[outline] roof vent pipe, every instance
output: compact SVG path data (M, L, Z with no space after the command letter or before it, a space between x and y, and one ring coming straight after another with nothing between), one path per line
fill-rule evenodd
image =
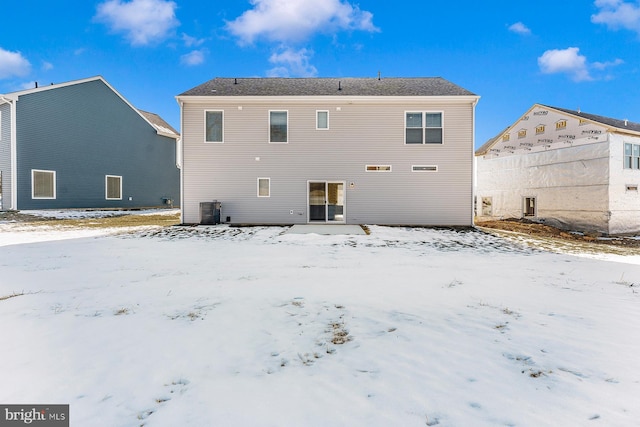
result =
M339 85L338 90L341 91L342 90L341 85L341 81L339 81Z
M38 82L37 81L33 82L35 83L35 88L38 88Z
M378 79L380 82L381 78L381 73L382 72L378 71Z
M234 78L234 85L237 85L238 83L237 78Z
M624 119L624 126L627 126L628 124L628 119Z

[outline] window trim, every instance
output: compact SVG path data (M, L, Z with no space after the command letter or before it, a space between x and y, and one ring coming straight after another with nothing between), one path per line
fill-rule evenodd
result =
M224 131L225 127L224 122L224 110L215 110L205 109L204 112L204 143L211 144L220 144L224 143ZM221 113L221 121L222 125L221 134L221 141L208 141L207 138L207 113Z
M329 110L316 110L316 130L324 131L329 130L330 126L329 123L329 119L330 113L329 115ZM319 113L326 113L326 127L322 128L319 127Z
M258 177L256 183L257 181L257 197L260 198L269 198L270 196L270 178L268 177ZM267 195L261 195L260 192L260 181L262 180L266 180L267 182Z
M31 185L32 189L31 194L33 200L55 200L57 197L57 171L52 170L31 169ZM35 172L48 173L53 174L53 197L41 197L43 196L37 197L35 194Z
M268 139L270 144L289 144L289 110L268 110ZM272 135L271 132L271 113L286 113L286 134L285 141L272 141L271 139Z
M404 110L404 145L444 145L445 143L444 131L445 125L445 114L444 110ZM422 124L421 128L422 132L422 143L407 143L407 129L418 129L417 127L411 128L407 127L407 114L418 114L418 113L422 115ZM441 129L441 142L426 142L426 129ZM441 122L439 127L427 127L427 114L440 114L440 122Z
M365 165L365 172L370 173L388 173L392 172L392 165L378 165L369 164Z
M413 165L411 166L411 170L412 172L421 173L431 173L429 172L437 173L439 170L438 165Z
M122 200L122 196L123 192L122 191L123 181L122 176L114 175L105 175L105 200ZM108 192L109 186L108 184L109 178L118 178L119 180L119 197L117 198L112 198L108 197Z

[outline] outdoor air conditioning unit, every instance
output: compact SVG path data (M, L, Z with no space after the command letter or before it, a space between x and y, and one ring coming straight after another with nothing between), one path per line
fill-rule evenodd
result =
M211 202L200 202L200 225L215 225L221 223L221 202L215 200Z

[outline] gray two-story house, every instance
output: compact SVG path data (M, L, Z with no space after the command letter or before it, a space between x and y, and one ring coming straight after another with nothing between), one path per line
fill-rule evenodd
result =
M157 115L138 110L101 77L90 78L45 86L0 95L0 210L15 210L77 208L123 208L164 207L179 203L180 191L176 149L179 133Z
M230 223L265 224L344 223L349 224L434 225L469 226L473 224L473 161L475 105L480 97L441 78L216 78L176 96L181 109L182 145L181 193L182 219L183 223L204 223L215 200L221 204L221 221Z

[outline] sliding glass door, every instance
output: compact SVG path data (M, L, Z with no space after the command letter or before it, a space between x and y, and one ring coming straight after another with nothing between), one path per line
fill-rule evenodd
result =
M345 223L345 196L344 192L345 186L344 182L320 181L309 181L308 187L309 222L325 222L329 223L333 222L340 223Z

